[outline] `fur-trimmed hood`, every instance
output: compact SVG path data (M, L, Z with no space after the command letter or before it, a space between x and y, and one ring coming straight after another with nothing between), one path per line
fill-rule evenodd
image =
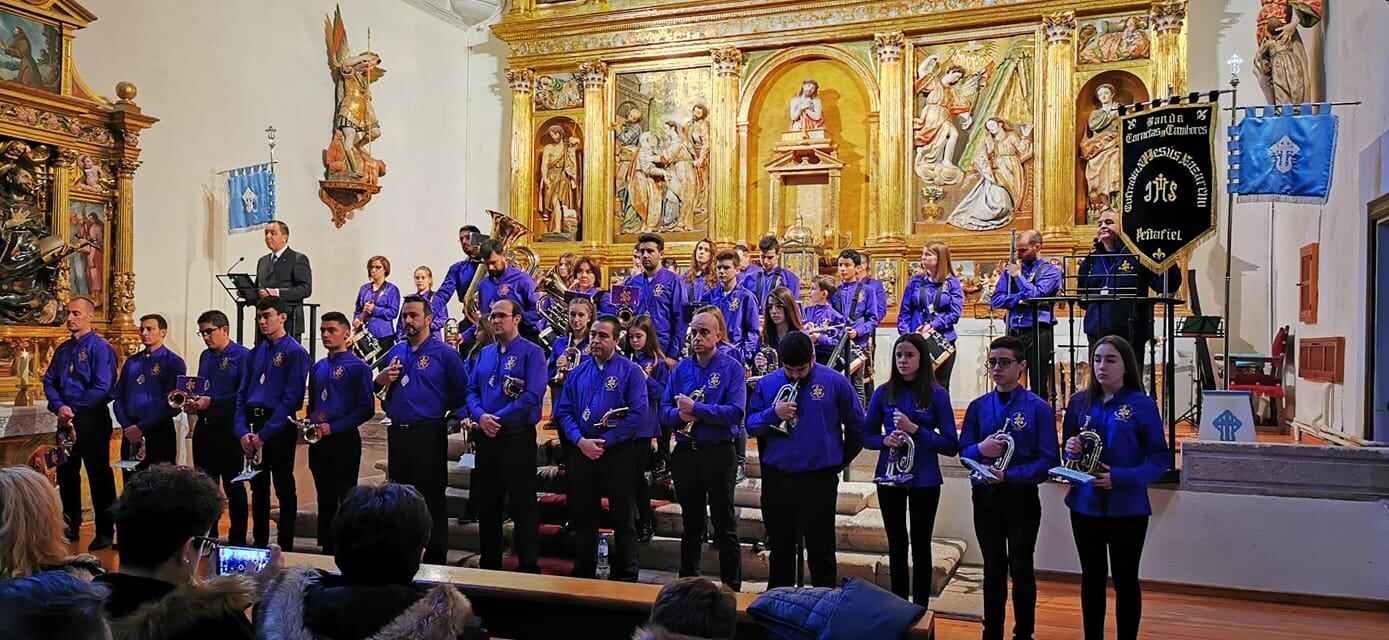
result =
M453 640L463 634L473 614L472 606L464 595L450 585L437 585L427 591L372 635L370 640ZM256 617L258 634L269 640L316 640L320 637L308 628L305 613L309 592L323 589L324 574L317 570L305 567L293 567L285 570L268 585ZM351 615L350 611L338 612ZM341 587L350 590L354 587Z
M255 590L250 580L240 576L224 576L215 578L204 584L190 583L177 586L159 598L157 592L168 583L118 574L110 574L97 579L111 586L115 592L137 597L143 592L154 596L128 614L113 620L111 627L114 640L166 640L176 638L246 638L252 636L246 610L252 605Z

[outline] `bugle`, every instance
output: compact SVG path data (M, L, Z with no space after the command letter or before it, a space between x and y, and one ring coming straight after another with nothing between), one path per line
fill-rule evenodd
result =
M505 376L503 382L502 390L504 395L510 399L515 399L520 397L525 391L525 381L520 378L512 376Z
M120 469L126 471L131 471L137 468L143 462L146 457L146 439L142 436L138 444L130 450L130 457L126 458L124 457L119 461L111 465L112 468Z
M875 484L890 486L902 486L911 481L914 477L913 473L915 453L915 442L911 435L895 431L895 425L890 433L901 433L903 444L891 448L883 475L875 478ZM885 422L891 423L892 418L888 418Z
M293 425L299 429L302 440L306 443L311 445L315 444L321 440L322 435L311 419L292 417L288 419Z
M987 465L980 465L976 462L974 466L964 464L971 469L970 477L981 482L995 477L987 471L994 470L1001 472L1006 471L1015 449L1015 441L1007 432L1007 428L1005 427L989 437L1000 437L1004 446L1004 452ZM962 461L967 459L962 457Z
M390 396L391 390L392 390L396 382L392 382L378 389L374 395L384 403ZM394 367L400 365L401 361L399 357L393 358L390 366Z
M260 451L259 450L250 454L246 454L242 472L232 479L231 483L241 483L252 479L262 471Z
M612 421L626 417L630 413L630 408L626 407L617 407L608 410L602 415L597 424L599 429L608 429L612 427Z
M782 403L795 403L799 390L799 381L796 382L790 382L780 387L772 402L773 407ZM796 425L797 419L785 419L781 421L782 422L770 424L769 428L784 435L789 435Z
M1082 447L1082 454L1075 459L1065 458L1062 464L1049 470L1048 474L1051 479L1067 484L1080 485L1095 481L1095 473L1099 471L1102 464L1101 457L1104 447L1102 437L1090 427L1091 417L1087 415L1084 425L1076 437L1080 439Z
M694 438L694 428L697 420L690 420L676 430L676 432L689 438ZM695 402L702 402L705 398L705 392L703 387L690 393L688 397Z

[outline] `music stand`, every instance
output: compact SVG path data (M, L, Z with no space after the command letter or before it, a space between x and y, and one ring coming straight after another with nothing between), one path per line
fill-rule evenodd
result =
M260 299L258 286L254 277L246 273L228 273L216 275L216 279L237 307L236 317L237 327L236 341L240 344L244 344L244 310L248 307L253 307ZM315 329L319 304L303 302L286 303L291 314L296 308L307 309L309 316L307 329L308 337L308 350L311 359L316 359L317 333Z

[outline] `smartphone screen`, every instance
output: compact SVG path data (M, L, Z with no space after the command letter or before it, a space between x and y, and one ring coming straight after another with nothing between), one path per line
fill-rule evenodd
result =
M253 574L258 572L270 562L270 551L266 549L232 546L220 546L217 551L217 575L248 574Z

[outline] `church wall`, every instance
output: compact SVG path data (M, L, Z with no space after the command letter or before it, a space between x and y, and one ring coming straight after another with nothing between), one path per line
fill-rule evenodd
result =
M379 195L340 230L333 227L328 208L317 199L318 180L323 176L321 153L330 138L334 91L326 60L322 22L335 8L332 0L247 0L235 3L90 0L85 4L100 18L75 39L74 58L88 85L106 95L120 79L139 86L138 105L161 120L142 140L144 164L135 182L137 314L163 312L172 324L168 342L180 353L193 358L203 348L191 325L206 308L234 309L213 278L244 256L240 270L254 271L255 260L266 251L260 230L227 235L225 207L214 202L214 191L226 189L217 171L268 161L264 128L277 127L277 218L291 225L291 247L308 255L314 268L314 301L326 310L350 311L369 256L383 254L393 262L391 280L405 292L412 291L411 273L418 264L430 265L438 283L459 253L455 231L464 222L488 223L482 208L505 208L508 158L505 123L509 122L509 97L498 72L507 47L483 32L470 32L397 0L353 0L341 3L353 53L367 49L367 26L371 26L371 48L382 55L386 76L374 85L374 104L383 132L371 150L389 166Z

